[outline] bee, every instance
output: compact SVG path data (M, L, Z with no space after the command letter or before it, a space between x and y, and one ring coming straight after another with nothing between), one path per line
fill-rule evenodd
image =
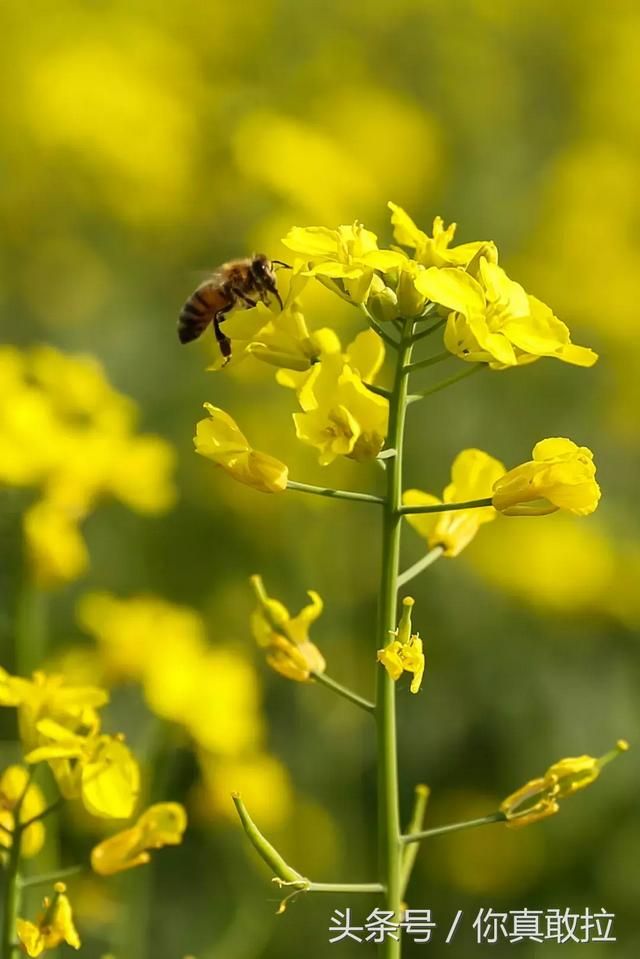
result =
M277 287L274 265L290 268L288 264L277 260L272 261L264 254L257 254L250 258L232 260L217 268L208 279L198 286L185 303L178 318L178 339L184 344L197 339L211 322L220 351L227 363L231 356L231 342L221 329L221 324L232 309L241 302L247 308L256 307L258 300L267 303L270 295L274 296L282 310L283 303Z

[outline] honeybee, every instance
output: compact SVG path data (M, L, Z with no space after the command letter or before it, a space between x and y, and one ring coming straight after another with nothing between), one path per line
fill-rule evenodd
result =
M178 319L178 335L180 342L184 344L197 339L211 322L222 355L227 363L231 356L231 342L221 329L221 324L232 309L241 302L248 308L256 306L258 300L266 303L270 295L274 295L282 310L283 303L277 288L274 265L290 268L288 264L277 260L271 260L264 254L257 254L250 258L232 260L217 268L210 277L197 287L183 306Z

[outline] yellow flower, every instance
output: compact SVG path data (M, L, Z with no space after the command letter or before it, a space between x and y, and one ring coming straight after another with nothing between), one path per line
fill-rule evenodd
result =
M508 826L519 828L548 817L559 811L558 801L571 795L589 785L597 779L603 767L629 748L628 742L619 739L615 749L599 758L594 758L586 755L563 759L551 765L543 776L529 781L504 800L500 806L500 811L506 816Z
M504 515L544 515L562 509L578 515L588 515L596 509L601 495L600 489L595 479L596 469L591 451L585 447L579 447L568 438L549 438L537 443L533 450L531 460L509 471L493 485L493 506Z
M494 244L490 241L476 241L449 248L449 244L453 241L456 229L455 222L445 229L443 219L438 216L433 220L432 238L420 229L402 208L389 201L388 205L391 212L391 221L394 228L394 237L397 243L413 249L416 262L425 267L468 267L472 260L481 254L493 262L497 262L497 252Z
M409 506L436 505L440 503L466 502L491 496L494 484L505 472L504 464L483 451L476 449L467 449L458 454L452 465L451 482L444 490L442 501L432 495L416 489L407 490L403 496L403 504ZM419 534L425 538L430 549L441 545L444 556L455 557L466 547L476 534L480 526L493 520L497 515L493 506L439 513L407 514L407 520Z
M396 251L378 249L376 235L356 222L350 226L343 225L336 230L320 227L293 227L282 241L285 246L309 261L308 275L322 277L332 280L338 280L344 290L354 303L363 303L367 298L375 270L384 272L402 264L405 255Z
M243 796L258 820L267 828L281 828L286 822L292 811L294 799L289 773L283 763L276 757L260 751L227 758L216 756L208 751L200 750L197 755L201 774L201 783L196 794L196 806L199 816L207 820L222 817L236 821L237 814L233 805L229 800L231 793L238 792Z
M255 673L250 663L236 651L208 645L204 622L196 612L151 596L140 596L121 600L104 592L86 595L78 606L78 622L96 638L109 676L141 682L146 702L153 712L167 720L181 724L202 747L227 755L252 747L261 735L258 686Z
M168 508L176 497L171 478L175 457L171 446L160 437L135 433L135 404L112 388L98 363L91 357L66 355L47 345L22 352L6 349L0 350L0 376L4 375L0 407L0 480L10 485L39 487L43 496L24 517L27 552L37 584L46 588L76 579L88 566L88 556L78 525L104 496L113 496L139 512L159 512Z
M79 578L88 569L89 559L87 548L76 521L68 515L68 511L45 498L36 503L27 510L23 517L25 544L34 583L43 588L50 588Z
M111 463L109 486L111 493L124 504L137 512L145 514L156 514L166 512L176 501L176 491L172 478L176 462L176 456L174 448L162 438L154 435L142 435L129 438L120 449L114 448Z
M337 354L329 354L312 369L298 394L300 404L304 412L293 414L298 438L320 450L319 463L326 466L341 454L360 462L376 458L382 447L388 428L388 401L367 389L358 373Z
M149 862L151 857L148 850L161 848L167 845L180 845L187 823L187 817L184 807L178 803L166 802L153 805L142 813L135 825L104 840L93 849L91 855L91 865L95 872L104 876L124 871Z
M377 659L384 667L391 678L396 682L405 671L413 674L410 690L414 694L419 691L422 681L425 665L422 642L418 634L412 634L411 627L411 611L415 601L410 597L406 597L403 601L403 610L401 620L393 639L382 649L377 651Z
M340 356L349 367L357 373L363 382L373 383L384 362L385 354L384 344L379 336L371 329L361 331L347 347L344 353L338 335L330 328L324 328L313 334L318 350L315 362L321 362L329 356ZM281 385L301 391L313 371L308 369L304 372L296 372L290 369L280 369L276 375L277 382Z
M44 797L38 786L29 782L29 772L22 766L14 765L5 769L0 778L0 831L0 849L7 849L12 845L9 834L15 830L15 808L19 806L19 822L25 823L41 813L47 807ZM28 858L36 855L44 845L45 829L43 822L39 821L33 823L25 829L21 836L21 856Z
M16 922L16 933L24 951L31 957L37 957L46 950L55 949L64 942L78 950L81 944L77 931L74 925L72 911L64 883L55 883L53 896L43 898L43 911L35 923L19 918Z
M480 260L477 279L461 269L432 267L418 274L415 279L416 288L432 301L450 310L444 337L445 345L450 352L466 361L487 363L495 370L533 362L543 356L553 357L575 365L590 367L597 361L597 355L592 350L571 344L569 330L544 303L529 294L518 284L511 280L501 268L483 256Z
M61 792L65 798L81 798L86 809L93 815L106 818L128 818L132 815L138 798L140 786L140 776L138 764L121 736L97 735L82 736L70 732L52 720L44 720L38 723L38 731L46 743L28 753L24 759L29 763L48 762Z
M37 726L44 719L53 720L60 726L72 732L83 729L97 732L99 725L97 710L108 702L109 696L105 690L92 686L79 686L67 685L63 676L54 674L48 675L40 671L35 672L31 680L12 676L0 669L0 705L18 707L19 732L25 751L33 749L43 741Z
M258 607L251 616L251 626L254 637L259 645L267 650L267 663L276 671L287 678L301 682L309 681L314 673L324 673L326 666L325 660L319 650L308 638L309 627L321 614L323 606L320 596L314 591L307 592L312 602L302 609L296 617L291 617L285 606L277 600L271 599L266 593L260 575L254 575L251 579L258 601Z
M210 418L199 421L196 428L195 447L198 453L210 459L237 480L259 491L267 493L283 491L286 487L288 475L287 466L270 455L252 449L247 440L231 417L222 410L206 402L204 406Z

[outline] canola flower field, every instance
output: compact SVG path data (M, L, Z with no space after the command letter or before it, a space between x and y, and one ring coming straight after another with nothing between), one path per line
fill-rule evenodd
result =
M36 10L9 2L0 13L7 49L0 154L4 168L0 369L0 955L84 955L89 959L250 959L297 956L301 940L314 956L445 954L452 940L466 956L490 942L498 957L561 945L567 958L583 944L630 958L640 942L632 855L640 843L636 796L640 531L635 503L638 459L636 309L638 129L629 91L639 70L640 14L631 4L457 3L275 4L198 3L84 5L66 0ZM231 313L185 347L175 325L185 300L218 264L247 256L245 286L229 288ZM265 251L266 275L252 258Z

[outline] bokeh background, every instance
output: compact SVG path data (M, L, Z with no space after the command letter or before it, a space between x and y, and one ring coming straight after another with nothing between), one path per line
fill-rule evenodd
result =
M42 654L72 675L107 681L113 686L107 721L123 731L144 760L149 792L185 802L192 818L185 844L119 881L75 880L71 887L86 957L240 959L309 956L373 954L373 945L328 945L329 916L335 907L367 912L376 902L307 896L275 918L277 896L235 822L228 793L240 786L257 821L300 871L320 881L374 878L374 751L369 720L325 690L289 683L264 668L249 633L250 574L261 571L269 591L297 611L313 587L327 604L313 634L335 676L367 695L374 677L377 530L370 510L291 494L269 498L239 486L193 453L192 436L205 399L230 411L257 446L286 460L295 479L374 490L376 469L344 463L323 471L293 437L290 394L275 385L272 368L248 363L222 374L204 372L214 354L213 339L181 349L174 334L177 311L204 271L230 257L261 250L283 257L279 239L290 226L363 221L388 245L387 199L402 204L425 229L437 213L459 224L458 239L495 239L507 270L544 301L602 358L591 372L552 362L472 379L411 408L407 483L438 493L460 448L477 445L510 464L521 462L542 436L567 435L595 450L604 497L590 519L497 520L458 560L437 563L413 588L429 668L420 696L399 695L404 814L416 781L432 786L429 825L485 814L509 792L562 756L603 753L621 736L638 739L640 525L638 521L639 397L640 123L634 95L640 81L640 11L634 2L369 0L358 2L277 0L83 3L79 0L9 2L0 7L2 97L0 127L2 250L0 298L4 340L23 348L40 343L99 358L111 383L139 405L141 430L163 436L176 449L178 500L163 516L146 517L112 501L100 505L83 526L92 562L87 575L40 598L46 625ZM637 759L633 750L591 789L566 803L556 818L516 833L496 826L433 840L420 854L409 896L445 929L459 908L466 916L455 948L475 955L471 922L478 909L604 908L616 914L617 945L590 944L590 955L637 955L640 836ZM78 614L80 598L98 590L124 600L149 595L195 611L186 629L205 636L219 660L203 710L212 729L205 751L194 731L154 716L139 683L105 666L104 649ZM2 494L2 665L17 667L14 620L20 578L19 515L11 489ZM346 342L356 328L351 310L319 288L304 299L309 323L335 326ZM80 814L68 809L59 824L59 857L65 865L84 857L97 835ZM9 711L2 715L3 760L17 756ZM406 563L421 555L421 541L406 529ZM558 947L520 944L522 957ZM432 956L446 953L441 929L430 947ZM180 652L161 668L179 672ZM491 955L510 955L510 944L498 943ZM579 945L566 943L562 955L570 959Z

